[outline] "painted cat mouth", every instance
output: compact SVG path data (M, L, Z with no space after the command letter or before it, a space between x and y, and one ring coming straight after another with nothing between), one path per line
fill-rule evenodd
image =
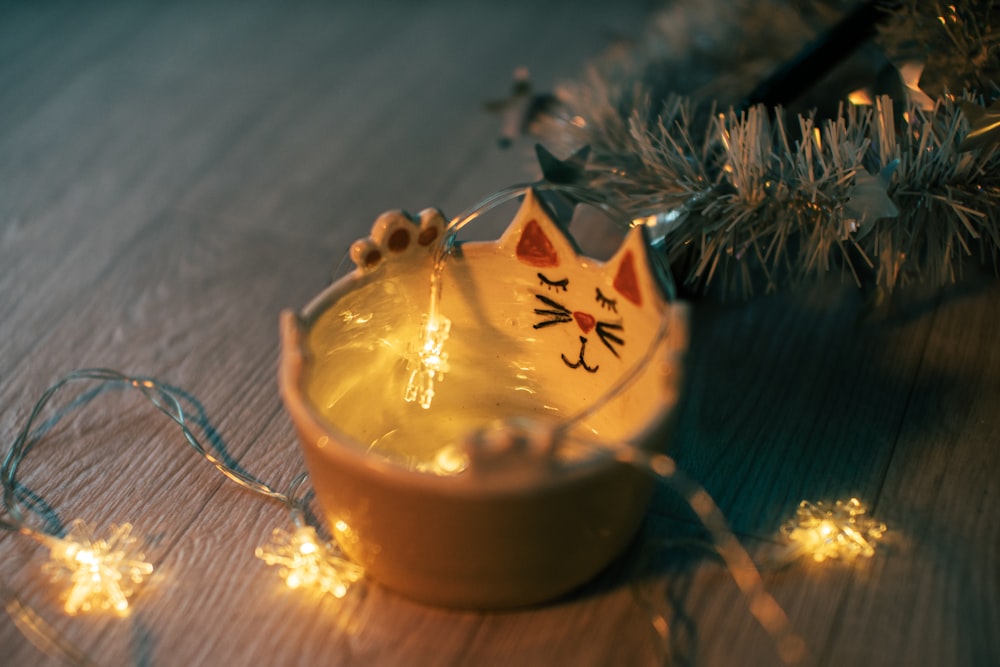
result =
M599 368L599 365L591 367L586 362L584 358L585 349L586 349L587 338L583 336L580 336L581 345L577 362L572 362L567 358L565 354L561 354L561 358L567 366L573 369L581 368L590 373L596 373Z

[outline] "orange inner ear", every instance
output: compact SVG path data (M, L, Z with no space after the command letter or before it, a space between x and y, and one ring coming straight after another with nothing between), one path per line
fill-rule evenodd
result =
M642 297L635 268L633 252L629 250L624 255L620 263L614 279L613 284L618 293L636 305L642 305Z
M559 259L555 247L546 235L541 226L534 218L526 223L516 248L516 256L523 262L535 267L553 267L559 265Z

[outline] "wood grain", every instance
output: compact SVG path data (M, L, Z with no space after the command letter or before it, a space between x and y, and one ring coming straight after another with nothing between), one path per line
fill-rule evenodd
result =
M349 246L385 209L436 206L454 214L497 188L536 177L529 138L505 152L495 146L502 119L483 110L482 103L506 95L515 66L528 66L541 89L578 74L615 33L637 34L649 9L644 3L555 2L314 3L247 2L58 4L5 3L0 13L0 439L11 442L37 394L70 369L96 365L156 376L196 396L232 458L279 488L303 468L274 380L279 310L300 306L327 283ZM819 665L990 665L1000 663L1000 504L994 482L1000 470L1000 355L995 344L1000 288L994 276L971 273L951 290L902 292L891 310L865 319L863 294L834 280L741 303L698 302L694 309L692 346L676 436L668 446L682 467L714 496L750 551L762 559L773 549L776 529L801 499L828 500L857 494L891 528L875 559L850 565L798 563L764 577ZM642 535L623 558L579 592L540 607L495 615L426 608L366 582L340 601L292 592L252 553L285 518L284 510L227 482L186 447L175 426L128 392L106 392L54 429L24 465L23 482L45 498L63 524L80 515L101 525L131 520L158 572L137 594L128 618L64 617L57 592L40 572L43 549L18 535L0 534L0 582L101 665L318 664L367 665L778 665L774 643L753 620L731 578L709 553L693 516L670 487L657 489ZM61 664L37 649L6 616L0 618L2 664ZM664 644L651 623L660 615L671 624Z

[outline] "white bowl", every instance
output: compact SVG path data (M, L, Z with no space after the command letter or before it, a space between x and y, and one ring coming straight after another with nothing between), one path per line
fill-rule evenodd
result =
M321 293L301 313L283 312L280 384L285 405L295 425L316 495L339 545L377 581L415 600L449 607L494 609L526 605L554 598L589 580L624 550L639 528L653 486L649 476L614 459L625 442L652 450L665 448L681 381L683 353L688 345L686 307L668 303L651 267L641 227L631 231L614 257L605 263L582 256L529 189L519 211L500 240L458 245L444 262L438 312L452 323L443 347L421 355L430 301L430 281L446 222L437 211L424 211L418 222L397 211L378 218L369 237L351 246L356 270ZM415 385L427 390L413 402L404 398Z

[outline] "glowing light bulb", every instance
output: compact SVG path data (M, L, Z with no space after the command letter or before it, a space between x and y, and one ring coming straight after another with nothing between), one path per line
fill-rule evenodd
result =
M866 507L855 497L847 501L836 501L832 506L821 502L813 503L803 500L798 506L795 516L782 526L781 531L788 539L795 554L808 553L817 563L831 558L849 560L859 557L871 558L874 554L875 547L886 531L886 525L882 522L866 517Z
M407 365L410 375L404 397L407 402L417 402L424 410L431 406L434 395L434 383L443 379L444 374L448 369L448 356L444 349L444 345L448 338L451 326L450 320L440 315L425 315L422 320L420 340L411 350L412 355Z
M44 567L55 582L68 582L71 586L64 605L65 612L70 615L95 610L108 610L123 614L128 608L128 598L134 590L153 570L152 564L144 561L144 555L138 550L137 541L131 534L132 526L127 523L121 526L112 525L109 539L95 539L92 529L84 522L78 519L71 524L70 530L65 538L50 537L46 541L50 548L50 560Z
M360 579L363 574L362 568L337 555L331 544L320 541L314 528L310 526L301 526L291 533L276 527L269 543L255 550L255 555L269 565L279 565L279 574L289 589L312 588L322 593L329 593L338 598L345 597L350 584Z
M859 106L872 106L874 102L868 90L864 88L860 88L853 91L848 94L848 100L852 105Z
M416 469L421 471L443 476L460 474L469 466L469 460L463 449L454 445L449 445L438 450L433 459L417 465Z

